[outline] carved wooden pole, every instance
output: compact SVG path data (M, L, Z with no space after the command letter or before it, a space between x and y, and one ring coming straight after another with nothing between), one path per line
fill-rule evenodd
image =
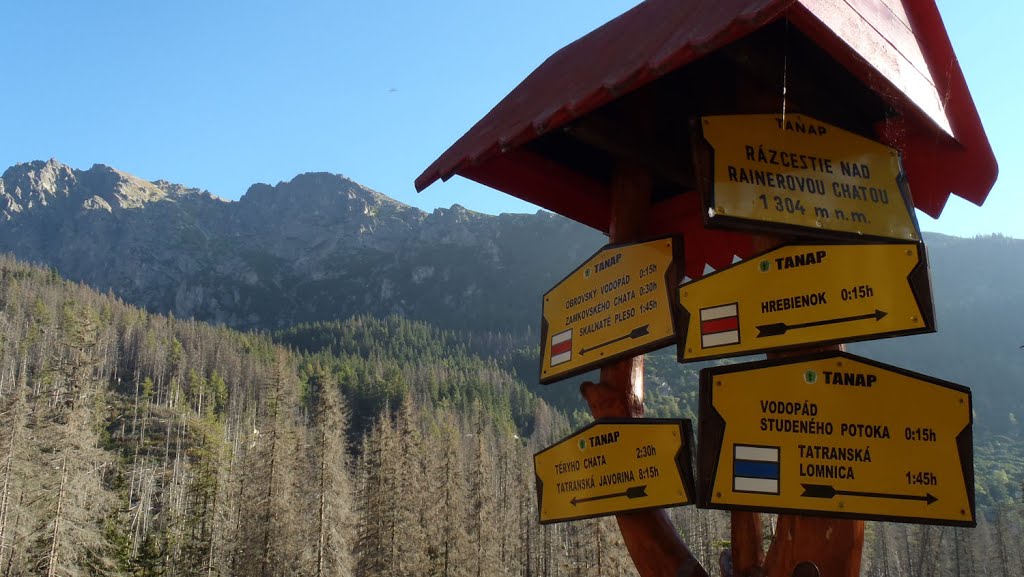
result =
M624 542L641 577L706 577L707 573L686 547L663 509L621 514L616 517ZM643 379L644 359L642 355L611 363L601 369L599 383L585 382L581 387L581 392L595 418L634 418L643 416L644 383ZM611 217L609 240L614 243L638 240L643 237L649 217L651 181L648 171L637 164L622 162L617 169L612 188Z
M762 533L761 518L759 513L740 511L734 511L731 515L731 568L722 566L723 575L730 571L729 575L745 577L755 575L754 571L764 566L764 552L762 546Z
M732 512L732 553L734 577L855 577L859 576L864 539L864 521L793 515L779 515L774 538L766 556L761 548L761 523L759 513ZM767 354L769 359L799 356L824 351L845 350L842 344ZM754 252L766 251L784 244L784 239L768 236L754 237Z
M762 574L768 577L859 577L864 539L864 521L857 520L791 515L779 515L774 539L765 557ZM768 358L782 358L828 351L845 351L844 345L830 345L769 354Z

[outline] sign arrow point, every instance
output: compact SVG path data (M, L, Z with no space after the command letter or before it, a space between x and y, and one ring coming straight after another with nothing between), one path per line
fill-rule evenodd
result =
M636 328L630 333L629 338L638 338L649 334L649 324L646 324Z
M761 325L757 326L758 332L758 338L769 336L776 336L785 334L789 327L784 323L775 323L771 324Z
M631 499L643 497L647 496L646 491L647 485L642 485L640 486L630 487L626 492L626 496Z
M579 351L579 355L583 355L608 345L628 339L635 339L640 338L649 334L649 324L647 324L634 328L630 333L614 338L602 343L592 346L588 348L584 348Z
M835 488L829 485L807 484L802 484L805 492L800 496L816 498L832 498L836 493Z
M874 316L876 320L880 320L885 317L888 313L884 311L876 309L875 312Z
M933 495L929 493L927 494L926 495L926 501L928 505L930 505L938 500L938 498Z

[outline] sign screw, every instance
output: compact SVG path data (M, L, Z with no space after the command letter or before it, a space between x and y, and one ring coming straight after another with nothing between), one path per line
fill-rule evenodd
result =
M918 320L917 316L916 315L912 315L911 317L911 321L913 322L917 322Z
M795 566L791 577L820 577L820 569L813 563L808 561L804 561Z
M720 206L715 210L720 214L725 214L726 212L724 208L725 207Z

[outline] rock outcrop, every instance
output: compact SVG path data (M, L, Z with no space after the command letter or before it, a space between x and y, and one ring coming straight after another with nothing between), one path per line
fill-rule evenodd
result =
M481 328L516 331L539 320L541 294L605 242L602 235L550 213L485 215L457 206L425 213L333 173L306 173L276 185L254 184L238 202L224 201L204 191L164 181L149 182L100 164L82 172L52 160L17 164L0 176L0 248L22 259L54 267L65 277L92 285L152 311L224 324L237 328L281 328L300 322L343 318L365 312L381 315L395 313L453 328Z

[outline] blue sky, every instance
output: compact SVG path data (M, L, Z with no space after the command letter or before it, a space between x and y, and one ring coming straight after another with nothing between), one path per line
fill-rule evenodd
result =
M260 0L148 2L13 1L0 10L6 28L0 38L5 73L0 169L19 162L53 157L78 169L104 163L149 180L164 179L208 190L223 198L236 199L254 182L278 183L304 171L337 172L401 201L429 210L457 203L487 213L536 211L535 207L458 177L416 195L412 182L420 172L551 53L637 3L632 0L520 0L516 2L377 0L370 2L315 0L283 3ZM922 216L922 228L963 236L997 232L1024 239L1024 169L1019 161L1024 123L1020 109L1022 44L1017 40L1019 22L1024 21L1024 3L1017 0L939 0L939 6L1000 164L1000 178L983 209L954 197L938 222Z

